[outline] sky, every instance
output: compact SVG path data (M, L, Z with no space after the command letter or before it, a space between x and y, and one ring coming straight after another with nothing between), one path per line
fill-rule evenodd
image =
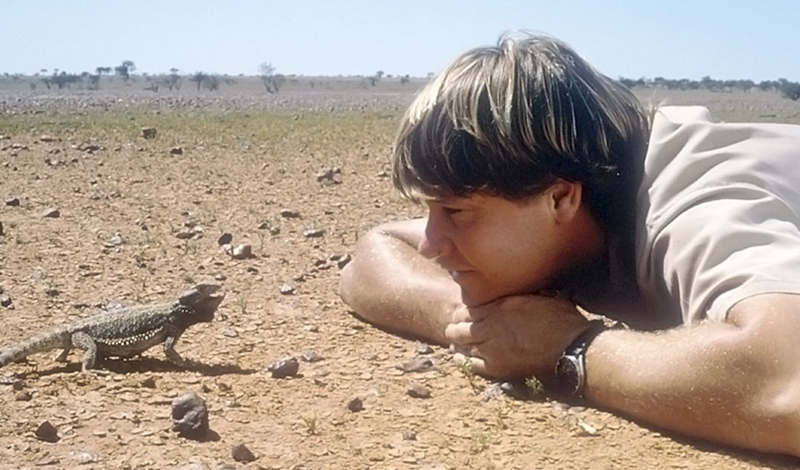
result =
M502 32L523 30L551 35L568 43L599 70L612 77L750 79L757 81L784 78L800 82L800 0L547 0L215 0L10 0L3 2L3 23L0 27L0 72L32 74L43 69L79 73L132 60L140 73L164 73L175 67L182 73L257 74L259 63L270 62L278 73L313 76L371 75L380 70L388 74L422 77L439 71L459 54L475 47L495 44Z

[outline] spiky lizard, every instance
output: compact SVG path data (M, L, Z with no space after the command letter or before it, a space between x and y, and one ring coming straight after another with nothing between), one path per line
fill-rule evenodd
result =
M212 321L216 310L224 298L224 294L217 294L221 286L217 283L206 282L198 284L182 293L177 300L171 303L131 306L85 318L70 324L46 330L23 342L0 350L0 367L30 355L60 348L64 350L56 360L66 361L71 348L83 350L82 372L95 368L97 358L110 356L123 357L135 356L158 344L162 344L168 361L180 366L186 366L189 362L181 357L174 349L176 343L185 330L196 323Z

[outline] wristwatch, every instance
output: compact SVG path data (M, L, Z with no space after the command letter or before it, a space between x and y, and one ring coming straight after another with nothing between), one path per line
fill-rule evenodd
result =
M591 326L578 336L565 350L557 362L555 370L556 381L560 392L566 396L583 398L583 391L586 380L585 355L587 349L596 336L607 329L601 320L596 320L591 322Z

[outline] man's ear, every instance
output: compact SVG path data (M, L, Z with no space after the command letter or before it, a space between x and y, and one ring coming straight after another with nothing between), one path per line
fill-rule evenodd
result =
M580 209L582 202L582 184L575 182L571 182L564 180L559 180L551 186L549 190L549 195L551 206L555 220L559 223L568 223L573 219Z

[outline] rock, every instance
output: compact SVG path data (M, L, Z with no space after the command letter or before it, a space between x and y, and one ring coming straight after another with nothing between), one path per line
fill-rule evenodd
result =
M232 243L233 239L233 237L231 233L225 232L220 235L217 242L219 246L220 246Z
M280 287L280 293L283 295L293 295L295 292L295 288L289 284L285 284Z
M152 127L143 127L145 128L141 128L142 137L146 139L153 139L156 137L157 133L157 129Z
M236 445L232 449L232 456L235 461L247 463L252 462L256 459L255 455L243 444L241 443Z
M429 389L421 384L415 383L411 383L407 389L407 393L410 397L414 398L427 399L431 397L431 393Z
M235 247L234 247L230 254L232 258L240 260L248 259L253 257L251 245L245 244L241 244Z
M15 207L21 206L20 205L20 199L17 197L10 197L5 200L5 202L6 206Z
M281 217L286 218L299 218L301 214L297 211L292 209L284 208L285 209L281 209L280 213Z
M54 443L60 440L57 430L49 421L43 421L35 431L35 436L42 441Z
M4 230L2 222L0 222L0 236L3 236L4 234Z
M311 350L306 350L308 351L304 351L301 355L301 359L306 362L311 363L318 362L322 360L324 358L315 351Z
M40 142L47 143L55 142L57 139L51 136L46 135L42 135L39 139Z
M211 469L208 465L203 462L191 462L193 463L188 463L184 465L177 468L177 470L211 470Z
M79 465L83 465L91 463L95 463L99 461L100 457L96 453L89 451L70 451L69 458L74 461Z
M11 298L9 296L5 295L0 295L0 306L10 309L13 309L13 302Z
M416 354L421 355L428 355L433 353L433 348L429 345L425 343L419 342L417 342L415 346L415 350Z
M178 146L174 146L176 147L172 147L169 152L172 155L181 155L183 154L183 150L182 147Z
M402 436L403 440L416 440L417 434L415 431L411 430L407 430L403 432Z
M360 397L355 397L349 401L347 405L347 407L350 411L355 412L359 412L363 410L364 408L363 402Z
M303 235L307 238L318 238L324 236L325 230L321 228L310 228L303 231Z
M345 255L338 259L336 262L339 269L343 269L352 259L350 254L345 254Z
M146 388L155 389L156 387L156 381L155 377L151 376L146 378L140 382L140 386Z
M106 247L109 248L121 246L127 243L127 241L124 236L120 233L116 231L115 235L110 238L105 244Z
M427 371L433 367L433 361L428 358L420 357L396 366L399 369L407 373Z
M42 212L41 217L44 218L56 218L60 217L60 213L59 209L55 208L47 208L46 210Z
M267 370L271 371L273 378L283 378L296 376L299 370L299 363L295 357L287 357L270 364Z
M15 400L18 401L29 401L32 399L32 395L29 391L25 390L23 390L18 392L15 396Z
M172 399L172 407L173 431L178 432L180 436L196 440L202 440L206 438L209 430L209 421L208 412L205 401L194 392L191 392Z

